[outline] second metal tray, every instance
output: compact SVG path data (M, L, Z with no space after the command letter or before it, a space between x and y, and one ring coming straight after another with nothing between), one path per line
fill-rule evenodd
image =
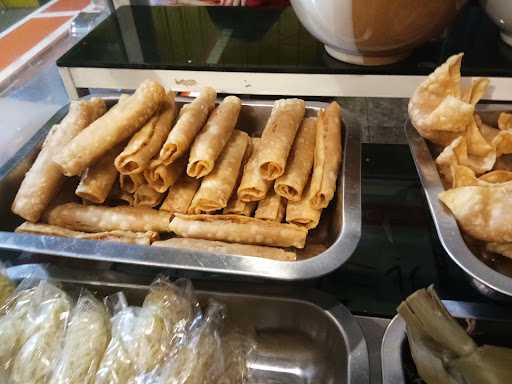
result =
M250 286L246 284L235 283L227 284L194 282L195 293L201 303L206 303L211 298L226 305L226 328L232 326L256 331L256 346L254 351L249 354L247 364L249 371L251 384L340 384L369 384L369 368L367 344L360 327L346 307L336 301L333 297L311 290L293 290L279 288ZM140 305L147 292L150 281L145 277L98 271L81 271L37 265L26 265L9 268L6 273L16 282L28 277L52 280L58 282L69 293L76 293L85 288L101 297L121 291L125 294L130 305Z
M473 281L476 288L482 293L492 298L509 300L508 296L512 296L512 278L500 273L486 264L475 255L465 242L455 219L448 209L443 205L438 196L444 189L431 151L425 139L421 137L411 123L407 120L405 130L408 142L427 200L439 238L445 250L458 266L464 270ZM485 122L496 124L498 112L510 110L510 106L487 105L479 109L479 114Z
M343 160L335 196L329 207L324 210L319 226L308 235L308 246L301 252L297 261L285 262L253 257L242 257L179 249L129 245L107 241L82 240L59 237L14 233L15 228L22 220L11 213L10 206L25 174L34 160L47 133L52 126L60 122L67 112L68 105L56 113L13 158L0 169L0 248L83 259L136 264L170 268L234 274L285 280L297 280L313 278L329 273L346 262L356 248L361 232L360 130L357 121L347 111L343 113L344 132L343 143ZM261 132L270 114L273 101L244 101L237 127L253 135ZM326 103L306 102L306 115L315 115ZM189 99L177 98L178 106L191 101ZM109 105L114 105L116 97L106 98Z

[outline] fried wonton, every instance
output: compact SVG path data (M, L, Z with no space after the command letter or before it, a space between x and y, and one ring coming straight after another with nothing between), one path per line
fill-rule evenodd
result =
M504 183L512 181L512 172L508 171L500 170L495 170L484 174L477 178L473 170L465 166L457 165L453 165L451 171L452 169L452 180L453 178L452 188L457 188L465 186L480 185L484 185Z
M510 113L503 112L499 114L498 123L498 128L501 130L512 130L512 114Z
M447 146L435 160L444 183L448 186L452 186L453 182L452 167L456 165L462 165L471 169L478 175L486 172L492 169L496 160L496 154L493 148L486 154L483 156L479 156L469 153L468 140L469 135L461 136L455 139L451 144ZM474 141L472 147L476 147L476 143ZM480 148L484 148L483 142Z
M451 57L439 67L417 88L409 102L409 114L412 123L421 135L433 142L444 146L448 145L465 132L469 125L473 121L474 105L484 94L488 85L488 81L484 79L476 80L464 94L461 89L461 77L460 70L463 53Z
M460 187L448 190L439 194L440 199L451 211L464 231L478 240L489 242L494 242L503 243L512 242L512 208L512 181L507 183Z

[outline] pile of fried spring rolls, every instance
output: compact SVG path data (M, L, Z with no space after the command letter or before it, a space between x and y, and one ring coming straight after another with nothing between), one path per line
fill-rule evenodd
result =
M322 212L333 198L342 156L341 108L334 102L319 112L318 117L305 117L305 102L299 99L285 99L276 101L261 137L251 137L238 125L243 103L235 96L228 96L216 105L217 94L214 89L207 87L191 102L179 109L173 92L167 91L155 81L145 80L131 96L122 95L117 103L108 110L104 101L97 98L72 102L67 117L50 131L35 162L23 180L12 206L12 211L27 221L17 228L17 232L88 239L120 241L134 244L208 251L215 253L253 256L285 261L296 260L296 254L291 248L304 248L308 231L318 225ZM80 178L73 197L61 198L63 186L72 177Z

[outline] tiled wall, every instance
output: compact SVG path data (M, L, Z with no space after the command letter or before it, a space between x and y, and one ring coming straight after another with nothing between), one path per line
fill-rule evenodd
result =
M343 97L338 99L341 105L347 110L352 112L360 124L362 132L362 143L391 144L405 144L406 140L403 128L404 123L407 118L407 107L408 99L369 98L361 98Z

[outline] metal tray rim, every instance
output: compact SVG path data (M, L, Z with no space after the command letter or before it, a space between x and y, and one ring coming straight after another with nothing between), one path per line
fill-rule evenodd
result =
M420 136L408 119L404 126L409 147L425 193L430 211L440 240L445 250L454 262L469 275L485 286L504 295L512 296L512 279L492 269L476 257L463 240L461 232L455 219L438 198L438 194L444 190L440 177L433 158L424 138ZM488 111L506 109L503 105L486 105L482 110Z
M105 241L71 239L60 237L46 236L0 231L0 248L99 261L108 261L171 268L233 274L283 280L302 280L316 278L331 272L346 262L356 248L361 236L361 168L360 126L350 113L344 110L343 115L346 142L343 147L343 159L339 185L343 192L342 226L339 236L329 248L316 256L303 260L290 262L270 260L246 256L236 256L178 249L130 245ZM0 183L42 140L45 132L62 118L68 109L68 104L55 113L48 121L0 170ZM273 101L257 100L242 100L243 105L268 107L273 105ZM306 107L320 108L325 107L328 103L316 102L306 102ZM190 98L176 97L177 101L188 102ZM117 96L102 95L106 100Z
M195 292L202 294L211 294L255 298L260 298L293 302L314 307L328 316L343 336L347 349L347 372L349 376L349 383L362 384L370 382L369 359L367 344L362 330L356 319L348 309L333 296L314 289L297 290L285 287L261 287L249 284L233 283L228 284L216 281L208 284L208 287L202 287L200 282L197 289L194 281ZM12 279L34 278L39 279L45 279L74 284L85 284L99 286L125 288L148 288L151 281L146 279L120 272L80 270L37 264L26 264L5 269L7 274Z

